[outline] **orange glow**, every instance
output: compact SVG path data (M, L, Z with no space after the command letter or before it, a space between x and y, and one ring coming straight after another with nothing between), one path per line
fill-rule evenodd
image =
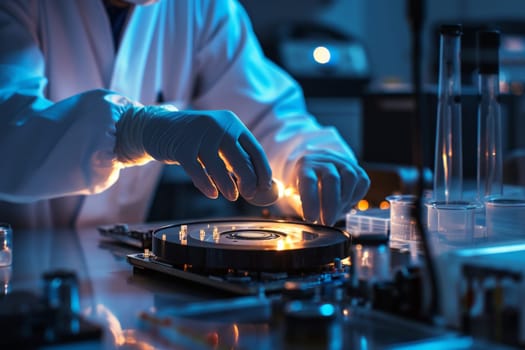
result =
M449 165L448 160L451 158L447 158L447 155L446 150L443 150L442 155L442 159L444 171L445 183L449 183L450 181L449 177L450 179ZM446 191L445 195L448 200L448 191Z
M386 210L390 208L390 205L388 201L381 201L379 205L379 208L382 210Z
M213 229L213 234L212 232L213 238L213 240L217 243L218 243L220 239L220 235L217 227L215 226Z
M279 240L278 242L277 240L277 245L276 249L279 251L285 250L284 249L284 247L285 245L283 240Z
M239 330L238 325L234 323L232 326L233 332L233 337L234 345L236 346L238 345L239 337Z
M120 347L130 345L135 349L142 350L151 350L155 349L155 346L143 340L137 338L141 336L133 329L122 329L120 322L116 316L106 307L99 303L96 307L96 313L98 317L101 317L113 339L113 342L116 347ZM89 308L83 313L89 315L94 311L90 308Z
M277 184L279 196L279 198L287 197L291 197L295 195L296 193L295 189L292 187L285 187L285 186L282 181L281 181L277 179L273 178L273 181Z
M361 199L357 204L357 206L358 210L363 211L365 211L369 209L369 202L367 200Z
M302 213L302 204L299 193L297 191L294 187L285 187L283 183L279 180L274 178L273 181L277 184L279 196L278 194L278 199L285 198L288 204L298 213Z
M226 168L230 173L234 173L233 169L230 163L226 157L225 157L221 151L220 150L218 154L219 156L219 157L223 162L224 163Z
M273 181L277 184L278 190L278 198L283 198L281 197L285 196L285 189L284 185L281 181L274 178Z
M369 255L369 251L367 250L365 250L362 255L361 260L361 266L366 267L370 266Z

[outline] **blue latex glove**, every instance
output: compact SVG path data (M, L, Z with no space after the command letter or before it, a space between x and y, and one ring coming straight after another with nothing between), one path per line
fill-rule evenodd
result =
M157 106L135 107L127 109L116 124L117 140L115 151L119 160L124 163L135 164L140 163L140 159L150 158L167 163L177 163L182 166L197 188L209 198L217 198L220 191L230 202L236 200L239 194L255 205L269 205L277 199L277 192L273 185L271 168L262 147L247 128L234 113L224 110L202 111L170 111L162 107Z
M368 191L370 184L370 178L354 159L349 160L332 151L317 151L306 155L299 159L295 166L297 186L301 201L304 219L311 222L319 222L326 225L333 225L337 219L350 210Z

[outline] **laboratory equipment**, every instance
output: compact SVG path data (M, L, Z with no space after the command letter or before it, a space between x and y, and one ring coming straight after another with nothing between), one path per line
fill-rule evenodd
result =
M522 241L517 243L492 243L475 247L456 250L443 255L439 258L439 262L448 267L441 270L444 320L447 324L475 337L509 345L522 347L525 343L525 306L520 297L525 291L523 282L525 250L525 245Z
M462 141L461 92L460 53L460 39L463 28L459 25L444 25L441 27L440 42L439 79L438 84L438 98L436 132L433 197L434 201L452 201L461 200L463 187Z
M388 210L376 208L371 208L365 211L352 210L346 214L346 231L350 233L354 237L359 237L363 236L370 237L370 236L379 238L381 237L388 238L390 229L390 211Z
M127 256L129 263L141 269L156 271L239 294L256 294L262 291L278 291L283 289L285 282L290 280L315 281L323 280L322 284L331 284L336 280L341 280L347 269L347 264L336 267L335 260L342 261L350 256L351 236L345 231L334 227L290 221L265 219L235 218L236 219L199 220L187 222L181 225L177 223L160 227L152 233L152 249L144 253L134 253Z
M501 195L503 192L503 180L502 129L501 115L499 101L499 57L500 35L498 31L479 31L478 36L478 88L480 99L478 110L478 138L477 142L478 146L477 161L477 185L478 197L481 201L485 196L492 195Z
M485 212L486 230L488 238L494 241L512 239L521 239L525 238L525 198L517 198L509 196L502 196L494 195L485 198Z
M0 267L6 266L10 266L12 263L12 253L13 255L12 248L13 250L12 243L12 238L13 232L11 226L7 223L0 223L0 242L1 246L0 253Z
M404 194L402 195L393 195L386 198L390 204L390 239L393 241L399 241L403 242L412 241L419 241L420 239L417 232L417 228L414 213L415 213L416 199L417 199L415 195Z
M478 202L460 201L438 202L434 201L427 204L428 220L427 228L432 241L434 251L441 251L448 248L448 245L464 245L473 244L476 225L476 214L481 210L481 206Z

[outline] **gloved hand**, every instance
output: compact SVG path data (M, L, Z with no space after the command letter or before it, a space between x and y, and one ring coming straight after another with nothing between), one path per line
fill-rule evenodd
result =
M133 106L126 110L116 124L116 136L117 140L115 151L119 161L125 164L138 164L143 159L153 159L167 163L177 163L182 166L197 188L209 198L217 198L220 191L230 202L236 200L239 194L256 205L269 205L277 199L277 193L273 184L271 168L262 147L247 128L234 113L224 110L202 111L170 111L160 106L149 106L141 107Z
M297 189L302 205L303 216L305 220L312 222L320 222L326 225L333 225L339 217L350 210L368 191L370 184L370 179L364 170L357 163L355 159L347 159L333 151L318 150L314 153L307 154L298 160L295 166Z

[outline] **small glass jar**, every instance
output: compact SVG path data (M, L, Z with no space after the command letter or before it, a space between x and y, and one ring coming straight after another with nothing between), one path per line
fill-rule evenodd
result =
M7 223L0 223L0 267L6 266L10 266L12 263L12 235L13 235L11 226Z

